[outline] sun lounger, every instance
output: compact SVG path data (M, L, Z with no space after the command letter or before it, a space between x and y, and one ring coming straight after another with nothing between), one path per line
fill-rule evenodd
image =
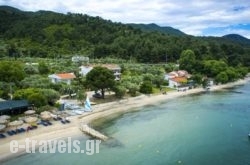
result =
M17 129L16 131L17 133L21 133L24 132L20 129Z
M6 136L5 135L1 133L0 136L0 138L6 138Z
M42 122L43 127L44 126L48 126L48 123L46 122Z
M10 131L14 134L17 134L17 132L13 130Z
M19 129L23 132L25 132L27 131L23 128L21 128Z
M53 124L49 121L47 121L48 126L49 125L51 125Z
M37 129L37 127L38 126L35 125L31 126L33 129Z
M7 131L7 133L9 136L13 136L14 135L11 131Z

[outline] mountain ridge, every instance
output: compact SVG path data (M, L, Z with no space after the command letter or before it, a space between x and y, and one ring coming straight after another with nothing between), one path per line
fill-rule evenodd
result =
M139 23L141 24L129 23L131 24L127 24L135 28L138 28L144 31L149 32L155 32L155 31L163 33L170 35L183 36L188 35L178 29L176 29L170 26L160 26L154 23L147 24Z
M218 60L223 59L234 65L242 64L250 66L250 58L248 53L250 46L244 37L237 35L231 35L223 37L219 37L191 36L171 27L161 27L155 24L143 25L140 26L144 28L136 28L128 24L110 21L97 16L90 16L85 14L73 13L69 13L65 14L42 10L34 12L24 11L19 10L12 7L0 6L0 41L3 43L0 49L0 57L24 57L26 56L31 57L54 58L56 55L67 58L75 54L80 54L95 59L108 57L117 58L128 60L132 59L138 62L148 63L171 62L176 62L180 57L183 50L189 49L194 51L199 60L208 59L214 59ZM148 27L149 31L142 30Z

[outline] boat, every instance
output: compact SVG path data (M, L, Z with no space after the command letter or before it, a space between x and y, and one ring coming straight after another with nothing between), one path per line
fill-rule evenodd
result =
M250 132L248 135L249 139L250 137Z
M89 99L87 95L85 102L84 101L84 106L85 110L83 110L87 112L92 111L91 106L90 100Z

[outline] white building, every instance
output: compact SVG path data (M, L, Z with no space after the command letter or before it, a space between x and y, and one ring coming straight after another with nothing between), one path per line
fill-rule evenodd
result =
M71 80L72 80L77 77L73 74L75 73L62 73L60 74L54 74L47 76L51 79L52 83L66 82L65 83L69 85L71 84Z
M115 80L119 81L121 77L120 78L121 74L121 67L119 65L113 64L104 64L100 65L90 65L78 67L80 68L80 72L79 72L82 76L86 76L87 73L91 71L94 67L98 66L105 67L112 71L113 71L115 78Z

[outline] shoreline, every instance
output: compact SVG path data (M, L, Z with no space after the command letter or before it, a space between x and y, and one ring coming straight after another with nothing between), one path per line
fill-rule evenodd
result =
M143 95L109 103L105 103L93 106L94 111L85 113L83 115L71 117L71 123L64 125L58 122L53 122L53 126L44 127L40 126L37 130L33 130L28 133L25 133L8 137L4 139L0 139L0 144L1 148L0 153L0 162L8 161L9 159L25 154L24 150L20 151L20 149L17 154L10 153L9 145L12 140L17 140L19 144L25 144L25 139L28 138L35 140L47 140L64 139L68 137L76 137L83 136L83 134L79 129L80 123L84 123L88 124L100 118L105 118L117 114L121 114L138 110L138 108L149 105L154 105L160 102L194 94L198 94L207 91L203 88L197 88L184 91L173 91L169 92L165 95L161 94L153 95ZM225 84L212 86L209 91L217 91L222 90L233 87L246 84L250 79L246 78L237 81ZM84 135L86 137L88 135Z

